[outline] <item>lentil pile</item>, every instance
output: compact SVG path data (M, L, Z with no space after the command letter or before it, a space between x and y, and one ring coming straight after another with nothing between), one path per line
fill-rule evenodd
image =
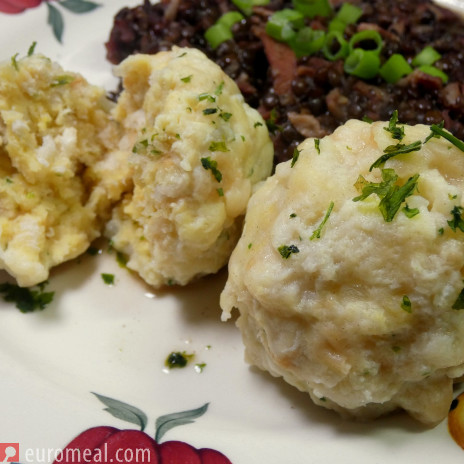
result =
M359 19L345 28L343 35L347 41L359 31L371 30L379 32L383 42L379 57L383 64L394 54L400 54L409 62L426 47L430 46L442 56L433 65L447 75L446 79L415 69L394 83L387 83L380 75L365 80L345 72L343 59L329 60L321 50L309 56L298 57L286 43L271 38L266 32L266 24L274 13L286 8L293 8L293 1L271 0L267 5L255 6L251 15L246 15L231 27L232 37L213 49L205 38L205 32L226 12L239 10L231 0L166 0L153 4L148 0L142 4L133 8L124 8L117 14L107 44L107 59L115 65L133 53L154 53L169 49L174 45L195 47L203 51L236 81L247 102L259 110L268 123L274 142L276 163L289 159L300 142L308 137L323 137L351 118L378 120L388 120L394 110L398 110L400 122L410 124L437 124L444 120L444 127L460 139L464 139L464 20L453 12L438 6L430 0L352 0L348 2L363 10ZM306 25L315 30L327 30L333 17L345 2L332 0L333 16L305 18Z

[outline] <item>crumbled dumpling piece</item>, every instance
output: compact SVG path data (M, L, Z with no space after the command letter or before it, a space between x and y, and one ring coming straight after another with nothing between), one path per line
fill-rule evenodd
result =
M0 65L0 269L4 269L14 277L20 286L32 286L47 279L51 267L73 258L84 252L92 240L101 234L104 219L108 219L112 203L118 200L129 181L129 170L126 166L126 152L118 149L117 144L121 137L119 125L110 118L111 103L106 98L103 89L89 84L78 74L66 71L46 57L37 53L21 59L14 58Z
M452 381L464 374L464 221L462 214L464 171L464 153L442 137L430 137L431 129L425 125L404 126L405 136L394 139L388 122L368 123L352 120L322 140L308 139L301 144L292 161L277 166L275 175L266 180L251 198L246 215L243 233L230 259L228 280L220 299L225 320L236 307L240 314L237 323L244 341L248 361L308 393L317 404L336 410L345 416L366 419L400 408L424 423L435 424L445 418L452 399Z
M273 149L266 125L259 113L246 104L236 85L221 69L198 50L175 48L169 52L162 52L155 55L135 55L126 59L115 71L123 78L124 90L119 99L115 112L116 119L122 123L131 146L130 162L133 169L134 189L115 210L106 232L114 247L128 256L127 266L138 272L145 281L155 287L174 284L184 285L196 277L216 272L225 265L239 237L244 213L254 185L269 175L272 168Z

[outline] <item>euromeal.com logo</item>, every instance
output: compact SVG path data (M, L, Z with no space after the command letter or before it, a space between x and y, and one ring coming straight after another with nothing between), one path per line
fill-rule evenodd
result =
M105 443L101 448L97 449L85 448L65 448L64 450L48 448L29 448L23 451L23 462L28 463L40 464L63 463L102 463L111 462L115 464L122 463L141 464L150 462L150 450L147 448L121 448L114 450L109 453ZM9 462L14 463L19 462L19 443L0 443L0 464Z
M0 443L0 463L14 462L19 460L19 443Z

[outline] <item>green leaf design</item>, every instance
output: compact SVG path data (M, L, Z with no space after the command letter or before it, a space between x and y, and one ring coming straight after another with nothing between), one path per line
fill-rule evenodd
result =
M147 423L147 417L145 413L139 409L135 407L120 401L92 392L105 406L107 406L104 410L108 412L112 415L117 418L136 425L140 427L141 431L144 431Z
M156 421L156 430L155 441L159 442L166 432L173 428L177 426L193 423L195 419L202 416L208 409L209 403L205 403L204 405L196 409L160 416Z
M48 23L52 28L55 37L61 44L62 40L62 37L64 29L64 23L63 18L61 13L55 6L48 2L46 3L48 10Z
M59 2L59 4L73 13L80 14L92 11L102 5L86 0L63 0Z

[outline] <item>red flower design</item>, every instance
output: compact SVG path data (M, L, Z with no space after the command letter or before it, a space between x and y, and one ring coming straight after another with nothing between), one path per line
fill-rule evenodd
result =
M27 9L36 7L46 0L0 0L0 12L11 14L17 14L22 12Z
M127 464L232 464L230 460L223 454L216 450L208 448L197 449L184 441L171 441L161 442L161 438L168 430L179 425L191 423L206 412L208 403L196 409L169 414L159 417L156 422L155 440L143 431L148 421L146 414L138 408L118 400L94 393L99 400L106 405L105 410L115 417L139 425L141 430L129 429L121 430L113 427L105 426L99 426L87 429L74 438L62 451L53 464L81 464L94 463L107 464L120 462Z
M100 426L85 430L67 445L58 457L54 464L80 464L94 462L105 464L120 462L128 464L134 463L141 464L231 464L230 460L220 452L209 448L197 449L182 441L167 441L159 444L144 432L130 429L120 430L112 427Z

